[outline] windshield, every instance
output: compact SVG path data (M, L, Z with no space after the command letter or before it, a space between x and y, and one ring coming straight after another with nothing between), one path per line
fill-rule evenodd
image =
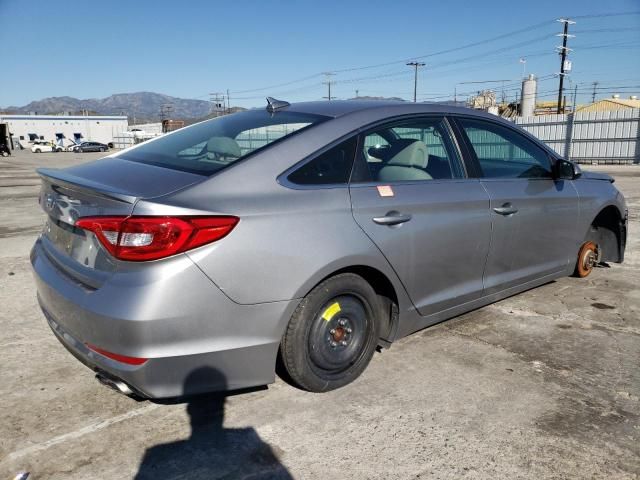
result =
M289 112L279 112L272 114L264 110L250 110L209 120L177 131L171 134L141 145L136 148L118 155L122 159L205 175L211 175L275 141L282 139L302 129L318 123L329 118L323 116Z

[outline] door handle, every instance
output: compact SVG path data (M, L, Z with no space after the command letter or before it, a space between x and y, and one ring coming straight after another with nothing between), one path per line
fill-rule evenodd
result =
M405 215L395 211L392 211L381 217L374 217L373 220L376 223L380 225L385 225L389 226L398 225L410 221L412 217L411 215Z
M518 212L518 209L514 207L511 203L506 203L499 207L495 207L493 210L497 213L501 215L505 215L506 216L514 214Z

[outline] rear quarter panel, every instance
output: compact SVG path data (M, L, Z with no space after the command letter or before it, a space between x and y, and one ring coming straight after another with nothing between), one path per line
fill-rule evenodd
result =
M217 286L233 301L242 304L250 304L288 300L302 297L324 278L337 270L356 265L370 266L384 273L394 285L402 306L410 306L403 295L404 291L388 263L377 248L356 224L351 213L349 194L347 187L295 190L278 185L274 180L273 191L256 193L252 196L242 195L229 195L219 196L212 193L209 212L239 216L240 220L235 229L225 238L215 243L191 251L187 254ZM156 205L147 201L138 202L134 214L156 213L160 211L187 214L204 214L205 210L191 210L192 206L182 205L175 200L166 204Z

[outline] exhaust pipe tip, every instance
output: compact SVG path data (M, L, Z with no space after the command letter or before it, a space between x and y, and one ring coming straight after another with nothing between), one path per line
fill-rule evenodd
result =
M100 373L96 374L96 379L102 384L125 395L130 396L134 396L133 390L125 383L123 381L111 378Z

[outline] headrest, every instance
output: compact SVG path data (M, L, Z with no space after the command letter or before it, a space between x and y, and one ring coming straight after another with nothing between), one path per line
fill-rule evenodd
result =
M403 149L408 145L418 140L413 139L401 139L403 138L392 141L394 142L389 145L387 145L380 147L370 147L366 152L371 156L381 160L386 163L395 155Z
M397 153L388 161L387 165L392 165L408 167L414 167L424 169L427 167L429 158L427 145L421 141L415 140Z
M207 152L215 154L222 157L231 157L238 158L242 156L241 150L238 144L234 139L227 137L212 137L207 143Z

